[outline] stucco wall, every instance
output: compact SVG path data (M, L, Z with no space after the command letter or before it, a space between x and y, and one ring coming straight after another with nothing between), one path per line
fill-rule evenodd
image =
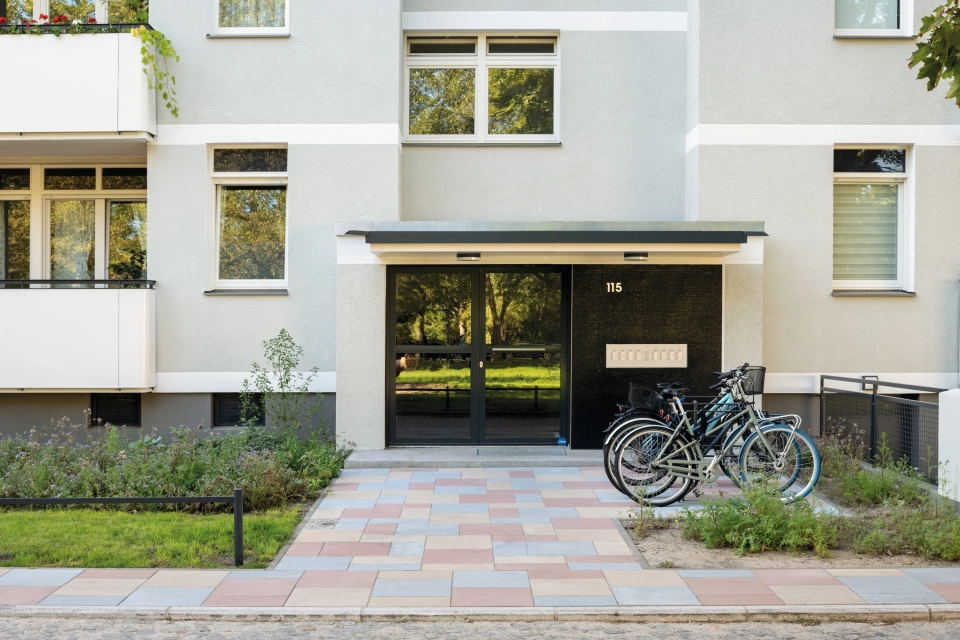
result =
M763 359L763 284L764 280L763 265L745 264L724 265L723 318L723 369L727 370L745 363L760 365Z
M685 0L403 0L403 11L685 11Z
M560 146L534 147L449 147L403 146L402 155L402 219L410 220L564 221L569 220L683 220L685 39L683 32L563 32L560 37Z

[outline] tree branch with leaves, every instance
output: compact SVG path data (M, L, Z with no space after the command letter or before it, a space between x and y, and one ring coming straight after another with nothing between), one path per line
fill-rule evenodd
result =
M937 87L942 79L949 79L949 87L944 98L955 100L960 107L960 0L952 0L936 8L933 13L921 19L922 24L917 39L928 38L918 42L916 51L911 56L909 65L911 69L919 65L918 79L926 79L928 92Z

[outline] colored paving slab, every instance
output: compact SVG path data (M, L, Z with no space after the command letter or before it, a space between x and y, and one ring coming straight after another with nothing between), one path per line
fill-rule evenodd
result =
M347 469L335 483L272 570L0 569L0 606L233 607L576 607L700 605L844 605L960 603L960 569L644 570L615 523L634 506L608 482L601 467L539 467L535 468L389 469Z

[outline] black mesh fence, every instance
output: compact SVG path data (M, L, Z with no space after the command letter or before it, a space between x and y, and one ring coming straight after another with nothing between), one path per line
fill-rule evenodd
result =
M872 461L885 457L892 462L904 461L933 483L937 482L938 458L938 404L877 393L845 391L836 389L825 390L821 389L821 425L824 433L834 433L862 438L865 457Z

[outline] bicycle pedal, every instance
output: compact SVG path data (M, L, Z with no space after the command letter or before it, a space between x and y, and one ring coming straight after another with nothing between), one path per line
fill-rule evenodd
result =
M692 492L694 496L698 498L702 496L703 494L703 492L702 491L698 489L694 489Z

